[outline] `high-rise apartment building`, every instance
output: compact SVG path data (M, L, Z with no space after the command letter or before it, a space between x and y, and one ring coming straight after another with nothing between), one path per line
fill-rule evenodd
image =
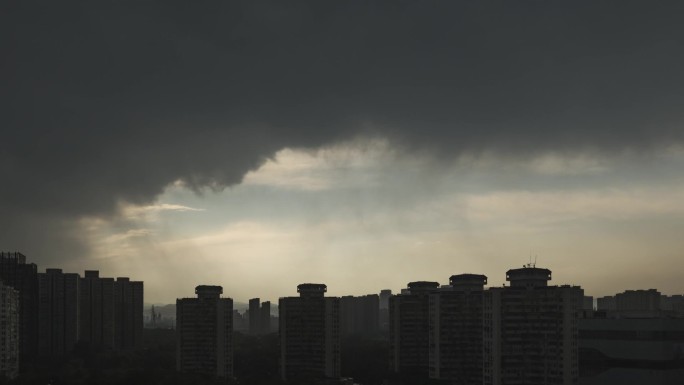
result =
M484 384L489 385L509 384L530 385L569 385L578 383L578 325L577 314L581 306L581 289L576 286L548 286L548 282L551 278L551 270L526 266L519 269L512 269L507 272L506 278L510 283L509 287L493 288L485 291L484 312Z
M355 297L353 296L344 296L340 298L340 329L343 336L355 334L376 334L379 330L379 296L375 294Z
M116 279L100 277L97 270L86 270L84 276L79 281L79 340L88 343L90 346L109 349L132 349L140 347L142 342L144 284L140 281L131 281L126 277L121 277Z
M32 263L26 263L26 258L23 254L16 252L0 252L0 279L7 285L18 291L19 297L19 315L20 355L24 361L32 359L37 354L38 304L38 289L37 266Z
M107 348L111 349L115 347L114 339L115 335L114 284L115 282L113 278L105 278L99 277L99 271L93 270L86 270L84 276L80 280L80 322L79 339L93 346Z
M253 298L249 300L249 313L248 311L249 319L249 333L253 335L260 334L261 320L260 298Z
M249 308L248 312L249 324L249 334L256 335L267 334L271 332L271 305L270 301L260 302L260 298L254 298L249 300Z
M45 273L38 273L39 293L38 347L40 356L60 356L70 353L79 339L80 310L79 293L80 276L75 273L63 273L61 269L46 269Z
M300 296L280 298L279 303L279 327L281 351L280 361L281 369L281 378L286 381L296 381L313 384L326 379L337 379L340 375L341 355L340 357L339 298L335 297L325 297L326 284L299 284L297 290Z
M458 385L481 385L483 380L483 320L484 286L487 282L487 277L483 275L471 274L462 274L450 276L450 285L430 294L429 373L430 378L440 380L440 383Z
M197 286L195 290L197 298L189 298L177 299L176 305L177 339L177 368L178 372L208 375L229 379L233 377L233 340L232 336L233 302L231 298L220 298L223 291L222 286Z
M260 313L260 325L259 330L260 334L266 334L270 333L271 329L271 305L270 301L266 301L261 304Z
M20 310L20 296L19 291L8 285L0 281L0 378L5 377L11 379L15 378L18 374L19 368L19 359L20 336L19 332L20 326L19 320Z
M381 332L388 332L389 328L389 302L392 295L392 291L388 289L383 289L385 290L381 290L379 297L379 312L378 316L379 320L379 328Z
M143 319L143 303L144 289L143 282L139 281L131 281L126 277L119 277L114 283L114 349L132 349L140 347L142 343Z
M403 377L428 378L429 368L429 314L430 294L439 288L439 283L421 281L408 283L408 288L402 290L402 294L391 297L389 304L390 306L389 312L390 316L389 324L390 340L390 371Z
M603 296L605 297L601 297L597 298L597 310L600 311L611 312L616 310L616 304L615 297L613 296Z

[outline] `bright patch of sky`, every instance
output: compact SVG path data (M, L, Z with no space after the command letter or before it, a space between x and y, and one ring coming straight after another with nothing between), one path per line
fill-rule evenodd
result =
M410 281L431 279L445 284L452 273L486 273L492 286L502 285L507 269L518 267L536 256L538 265L552 269L555 284L580 284L588 295L607 295L627 289L656 288L666 293L684 293L678 272L684 271L684 241L681 236L684 232L684 151L674 147L656 156L631 153L610 154L545 154L525 159L502 159L492 154L467 154L445 164L429 157L403 154L382 139L350 142L316 150L285 149L246 176L242 184L217 192L192 193L180 183L169 186L156 204L142 207L122 206L122 218L116 222L84 221L84 228L102 265L100 269L145 280L146 302L172 302L176 297L192 296L197 284L216 284L224 286L224 295L242 301L255 297L274 301L281 296L296 295L296 285L303 282L326 282L330 295L363 295L389 288L397 292Z

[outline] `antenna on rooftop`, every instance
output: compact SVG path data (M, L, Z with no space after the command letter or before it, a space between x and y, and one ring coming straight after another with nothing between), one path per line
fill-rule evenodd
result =
M535 255L535 257L533 267L536 267L537 257L537 255Z

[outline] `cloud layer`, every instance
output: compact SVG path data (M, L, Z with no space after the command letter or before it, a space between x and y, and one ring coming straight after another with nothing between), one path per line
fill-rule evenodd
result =
M10 2L2 5L0 21L3 51L1 105L0 181L0 246L33 254L37 260L49 262L88 254L75 223L84 218L109 218L120 215L122 205L151 205L169 184L179 181L192 189L220 188L242 182L244 175L283 148L313 148L361 136L385 137L402 150L429 154L437 160L490 151L503 158L525 157L531 154L591 152L611 155L625 150L649 153L683 140L682 115L684 80L684 27L680 19L684 6L681 2L527 2L523 3L370 1L364 2L224 2L202 5L178 1L155 2L100 2L45 4Z

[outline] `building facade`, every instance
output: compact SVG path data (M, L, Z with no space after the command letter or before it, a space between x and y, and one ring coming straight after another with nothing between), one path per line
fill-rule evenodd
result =
M7 285L18 291L19 299L19 315L20 355L24 361L30 360L37 354L38 348L38 285L37 266L32 263L26 263L26 258L23 254L16 252L0 252L0 279Z
M407 289L402 289L402 294L391 297L389 313L390 317L389 327L390 337L390 371L396 375L414 378L428 378L429 368L429 331L430 325L429 320L430 294L439 288L438 282L410 282Z
M340 301L338 297L325 297L326 285L322 284L299 284L297 289L300 296L280 298L279 307L280 367L281 378L285 381L298 381L304 383L315 383L328 379L336 379L340 377L341 354L340 349L340 317L339 313Z
M430 294L429 373L430 378L438 380L445 384L462 385L481 385L483 380L483 334L484 286L487 282L487 277L483 275L471 274L463 274L450 276L450 285Z
M261 334L261 317L260 298L253 298L249 300L249 313L248 311L249 319L249 333L253 335Z
M267 334L271 332L271 305L270 301L266 301L261 304L260 313L260 334Z
M388 289L383 289L385 290L381 290L379 297L379 328L381 332L385 333L389 331L389 302L392 295L392 291Z
M38 273L39 291L38 347L40 356L61 356L70 353L79 340L80 310L79 292L80 284L80 276L75 273L63 273L61 269L46 269L45 273Z
M357 334L373 335L379 331L379 296L375 294L355 297L353 296L344 296L340 298L340 325L342 336Z
M520 269L509 270L505 276L511 286L485 290L484 304L484 384L489 385L511 384L528 385L569 385L578 383L578 311L581 307L581 289L576 286L548 286L548 282L551 278L551 270L527 266Z
M233 308L233 302L231 298L221 298L222 286L197 286L195 290L197 298L189 298L177 299L176 305L177 339L177 372L209 375L229 379L233 377L233 338L232 334Z
M19 319L20 311L20 296L19 291L10 286L0 282L0 378L5 377L9 379L13 379L17 376L19 371L20 327Z
M91 346L108 349L112 349L115 347L114 294L114 278L99 278L99 271L95 270L86 270L79 283L80 299L80 316L79 339Z
M131 281L126 277L118 277L114 283L114 349L133 349L138 348L142 345L143 317L143 308L144 286L142 281Z

